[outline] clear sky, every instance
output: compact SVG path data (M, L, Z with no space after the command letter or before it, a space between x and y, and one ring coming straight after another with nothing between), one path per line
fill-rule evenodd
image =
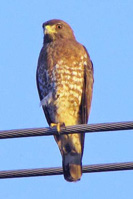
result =
M60 0L56 1L52 0L25 0L21 1L15 0L9 0L0 2L0 102L0 130L29 128L36 127L48 127L42 110L39 106L39 99L36 86L36 70L37 62L43 39L42 23L50 19L56 18L64 20L70 24L74 31L78 41L86 46L93 62L94 66L94 74L95 80L92 106L89 123L113 122L122 121L129 121L133 120L133 94L132 90L133 84L133 0L113 0L109 1L105 0L97 1L99 0L70 0L64 1ZM36 199L65 198L104 199L129 199L133 197L133 171L126 171L122 172L113 172L90 174L83 174L81 181L76 183L69 183L64 180L63 176L38 177L30 178L0 180L0 199ZM61 166L61 157L56 144L52 136L47 137L41 137L0 140L0 170L32 168ZM88 134L86 135L83 165L89 164L133 161L133 131L125 131L120 132Z

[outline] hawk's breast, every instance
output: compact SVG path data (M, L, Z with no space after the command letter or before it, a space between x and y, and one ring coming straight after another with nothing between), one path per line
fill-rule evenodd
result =
M60 45L52 43L47 46L43 47L40 54L40 58L41 62L38 66L38 74L37 76L38 80L38 84L40 92L41 104L44 108L46 108L48 113L48 117L50 117L50 121L54 123L63 122L66 126L71 125L80 124L81 122L80 107L83 89L84 75L84 69L87 65L87 58L88 60L87 54L83 47L80 44L76 43L76 46L70 42L64 47L62 43Z
M56 107L54 108L55 112L55 121L53 122L64 122L66 126L67 125L73 125L79 123L80 123L79 110L81 102L82 93L84 77L84 68L87 63L85 62L86 56L81 56L80 61L75 61L77 60L72 57L73 58L68 60L70 61L60 59L54 67L51 76L52 74L53 90L52 88L53 97L49 104L51 108Z

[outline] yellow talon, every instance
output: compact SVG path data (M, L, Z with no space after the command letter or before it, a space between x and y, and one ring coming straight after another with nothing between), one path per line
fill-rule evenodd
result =
M51 123L50 126L52 127L56 127L57 128L57 132L60 133L61 131L61 126L65 126L64 123Z

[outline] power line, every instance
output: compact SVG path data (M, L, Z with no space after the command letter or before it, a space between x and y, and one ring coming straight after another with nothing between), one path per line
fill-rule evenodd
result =
M4 171L0 171L0 179L15 178L30 177L45 176L58 175L62 175L63 173L63 171L61 167L56 167L54 168L45 168L31 169L13 170ZM95 164L91 165L83 166L83 173L90 173L101 172L118 171L129 170L133 170L133 162L125 162L123 163L118 163L100 164Z
M72 126L62 127L61 130L61 134L78 133L87 133L102 132L109 131L128 130L132 130L133 128L133 122L131 121L129 122L119 122L111 123L91 124L84 124ZM59 175L63 174L62 168L60 167L56 167L58 168L48 168L30 169L14 170L4 171L0 171L0 179L11 178L27 177L40 176ZM15 138L26 137L39 136L43 136L54 135L58 134L56 128L31 128L27 129L23 129L9 130L0 131L0 139ZM133 170L133 162L126 162L122 163L117 163L103 164L99 164L83 166L83 173L103 172L108 171L116 171L129 170Z
M61 132L62 134L77 133L89 133L110 131L127 130L132 130L133 128L133 122L131 121L129 122L121 122L109 123L91 124L85 124L77 125L73 126L61 127ZM40 136L47 136L59 134L58 133L56 129L57 128L52 128L46 127L48 128L34 128L22 129L10 130L6 130L0 131L0 139L15 138L27 137Z

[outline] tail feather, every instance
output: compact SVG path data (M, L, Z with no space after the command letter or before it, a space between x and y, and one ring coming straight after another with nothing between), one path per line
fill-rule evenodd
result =
M64 178L68 181L70 182L74 182L80 180L80 179L82 175L82 169L81 154L72 154L70 153L66 155L63 158L63 166Z

